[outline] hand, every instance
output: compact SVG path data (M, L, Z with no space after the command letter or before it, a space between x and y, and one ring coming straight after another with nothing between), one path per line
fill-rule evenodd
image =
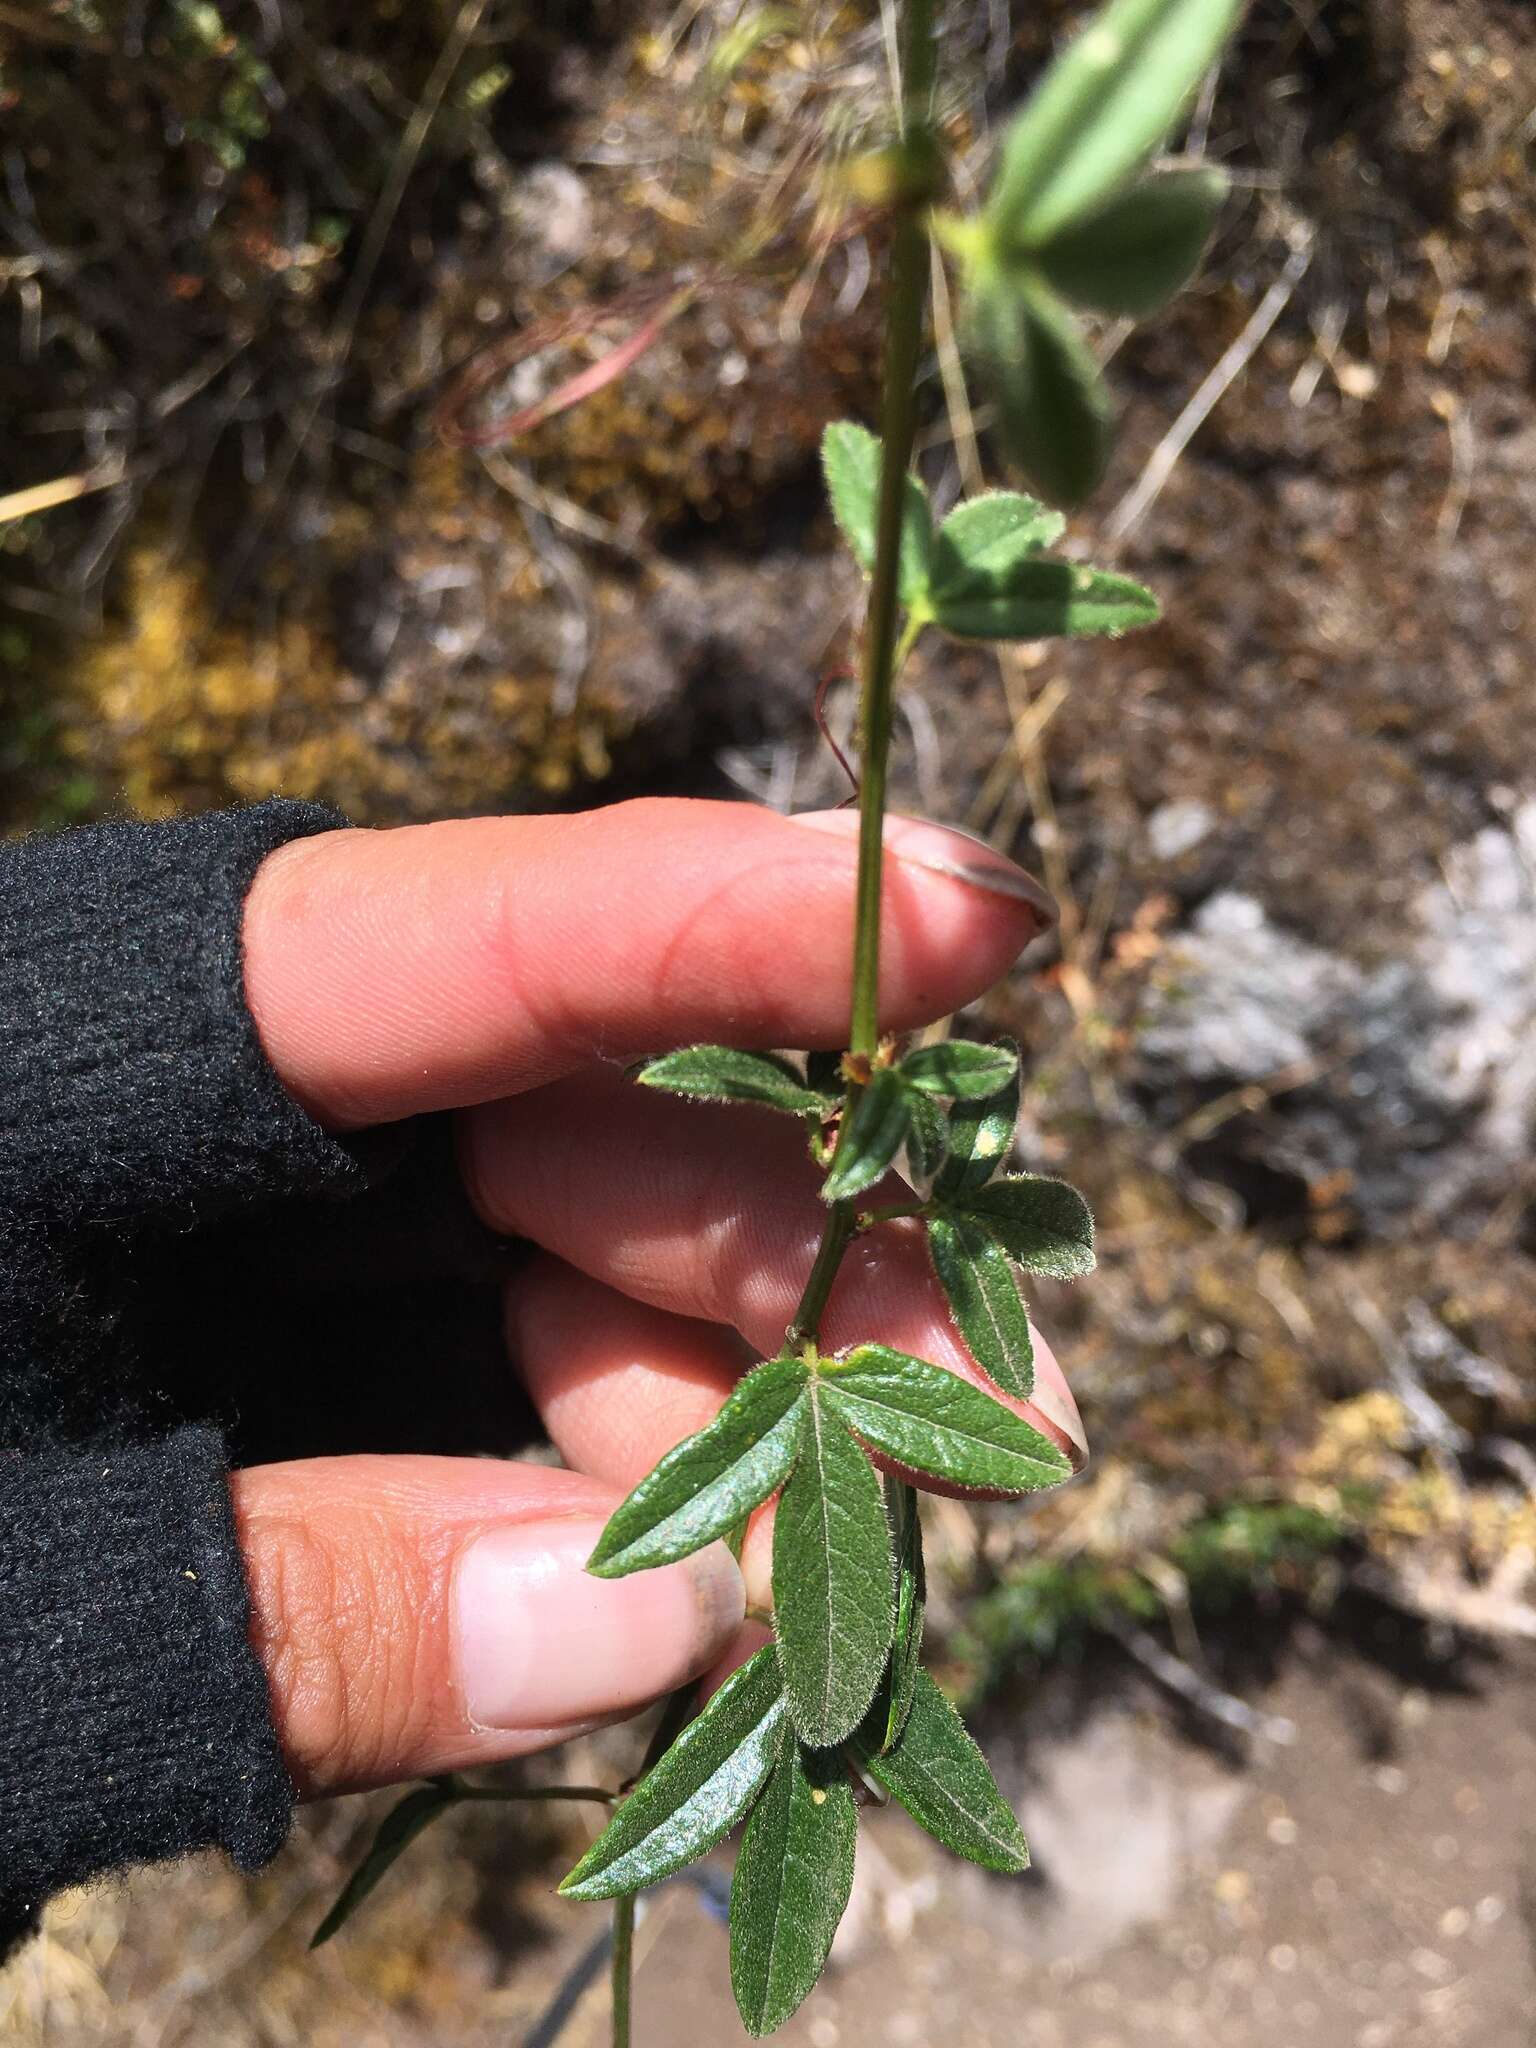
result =
M679 1564L610 1582L582 1570L608 1512L671 1445L709 1420L746 1364L779 1346L820 1233L821 1203L799 1125L750 1108L704 1107L633 1088L615 1063L694 1040L819 1047L842 1045L849 1000L856 819L848 811L789 819L742 805L652 800L567 818L490 820L325 835L284 846L263 865L246 905L247 998L268 1055L291 1093L337 1131L447 1108L458 1110L459 1152L470 1197L490 1225L543 1248L507 1292L508 1347L569 1470L474 1459L354 1456L257 1467L233 1475L234 1503L279 1734L298 1785L312 1795L492 1762L539 1748L629 1713L733 1653L747 1604L767 1601L767 1555L758 1526L738 1567L721 1543ZM888 821L881 1015L892 1029L916 1028L978 997L1052 918L1050 902L1020 870L958 832L895 818ZM830 1344L874 1337L977 1378L949 1320L917 1228L880 1227L843 1269L824 1325ZM1040 1343L1035 1401L1014 1405L1080 1457L1082 1426L1057 1364Z

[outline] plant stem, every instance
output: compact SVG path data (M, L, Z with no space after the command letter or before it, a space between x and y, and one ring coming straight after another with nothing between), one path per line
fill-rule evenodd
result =
M864 632L860 713L860 824L849 1050L868 1059L878 1051L880 1033L878 1000L884 825L895 678L923 622L913 618L900 628L899 562L906 482L916 427L916 380L923 335L931 261L920 212L926 201L914 193L902 202L894 221L887 290L881 429L882 456L875 560ZM925 148L935 70L933 0L904 0L902 134L914 158ZM786 1341L794 1346L812 1345L839 1265L856 1228L853 1202L834 1204ZM859 1089L852 1085L842 1132L847 1133Z
M636 1907L635 1895L629 1894L614 1900L611 1982L612 1986L612 2048L630 2048L633 1969L633 1942Z
M465 1801L505 1803L522 1801L547 1802L577 1801L598 1803L610 1806L616 1803L620 1794L597 1787L567 1786L540 1788L491 1788L460 1786L456 1788L456 1798Z

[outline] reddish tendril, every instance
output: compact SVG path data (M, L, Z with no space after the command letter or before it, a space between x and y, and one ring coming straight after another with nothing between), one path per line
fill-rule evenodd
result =
M859 799L860 783L856 772L830 728L825 715L825 699L832 684L838 681L857 681L857 674L850 664L843 663L829 670L821 677L816 690L813 709L816 724L850 783L850 793L837 808L844 808Z

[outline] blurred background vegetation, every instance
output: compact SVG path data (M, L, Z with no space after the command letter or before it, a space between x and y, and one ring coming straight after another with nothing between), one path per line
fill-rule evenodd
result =
M903 698L898 800L984 833L1051 881L1064 923L972 1020L1020 1035L1036 1071L1027 1163L1071 1169L1101 1217L1101 1275L1039 1305L1071 1363L1096 1454L1086 1479L1029 1512L935 1508L941 1676L1000 1732L1045 1876L1007 1901L879 1834L841 1964L791 2040L1289 2042L1298 2023L1339 2048L1527 2040L1536 1982L1517 1901L1532 1894L1536 1755L1519 1703L1536 1635L1536 797L1531 736L1536 47L1526 0L1254 0L1240 41L1197 105L1187 145L1226 164L1238 186L1203 280L1151 329L1101 335L1125 409L1115 469L1075 541L1157 587L1166 623L1109 648L926 651ZM839 208L837 163L879 128L888 91L878 6L726 0L2 0L0 72L0 831L294 794L331 797L362 823L588 803L647 788L823 804L844 792L810 718L817 680L839 666L859 592L833 550L814 460L822 425L873 401L872 224ZM0 1986L0 2039L219 2043L527 2040L591 1930L548 1894L563 1839L467 1819L313 1965L301 1937L368 1823L355 1804L311 1821L283 1864L253 1887L208 1870L57 1908L47 1939ZM958 0L944 12L950 123L962 196L1075 0ZM733 2040L709 1900L669 1893L653 1914L650 2039ZM461 447L444 425L495 429L694 279L699 293L622 379L519 439ZM995 472L943 324L924 379L923 469L941 503ZM1475 1880L1449 1851L1419 1896L1405 1874L1459 1812L1489 1855ZM1425 1809L1384 1820L1399 1741L1423 1761ZM1318 1805L1310 1889L1290 1877L1305 1802ZM566 2039L598 2040L596 2006L573 1995Z

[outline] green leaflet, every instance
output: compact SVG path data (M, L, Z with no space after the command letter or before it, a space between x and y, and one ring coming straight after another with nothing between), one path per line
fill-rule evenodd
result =
M783 1356L763 1363L745 1377L710 1424L672 1449L613 1513L587 1565L596 1576L612 1578L682 1558L729 1531L782 1484L794 1460L799 1440L798 1405L803 1397L808 1371L798 1359Z
M775 1654L769 1645L735 1671L622 1804L603 1834L559 1886L563 1896L597 1900L636 1891L674 1872L715 1846L745 1813L780 1754L785 1733L784 1699Z
M972 279L967 315L967 339L995 403L1002 444L1030 482L1046 499L1072 507L1086 499L1100 480L1108 458L1113 407L1105 382L1069 311L1041 286L1026 290L990 263L977 269Z
M907 1103L910 1121L907 1139L908 1162L914 1182L926 1187L943 1166L948 1146L948 1119L942 1106L932 1096L913 1090L908 1092Z
M1156 622L1160 612L1155 595L1129 578L1053 559L1039 558L1019 565L991 585L978 580L934 597L934 622L953 637L1000 640L1101 636L1110 637Z
M308 1944L312 1950L327 1942L354 1914L395 1861L425 1827L458 1802L458 1792L452 1780L444 1776L414 1790L391 1809L378 1828L368 1852L350 1877Z
M983 1098L996 1092L1017 1072L1018 1054L1010 1044L988 1045L962 1040L951 1040L916 1049L902 1060L899 1072L907 1086L927 1093L964 1100Z
M966 1197L965 1210L982 1222L1012 1259L1030 1271L1065 1280L1083 1277L1095 1268L1093 1217L1081 1195L1066 1182L1046 1177L1022 1175L1005 1177Z
M976 1488L1023 1493L1052 1485L1070 1476L1071 1464L1055 1444L991 1397L946 1370L875 1343L858 1347L825 1380L821 1401L866 1443L909 1468Z
M862 1719L881 1680L892 1638L894 1604L889 1531L879 1483L863 1451L851 1440L829 1400L827 1385L817 1382L801 1412L802 1444L794 1470L779 1500L774 1525L772 1572L780 1665L794 1723L803 1741L826 1748L844 1739Z
M817 1114L827 1109L826 1099L807 1085L789 1062L770 1054L713 1045L701 1045L670 1053L648 1062L635 1077L641 1085L704 1100L749 1102L795 1115Z
M986 1184L1010 1153L1019 1108L1020 1074L1017 1068L1011 1080L994 1095L978 1101L957 1104L949 1119L949 1154L935 1180L933 1194L942 1201L957 1200Z
M918 1674L911 1713L899 1743L884 1755L869 1747L864 1756L865 1768L929 1834L957 1854L994 1871L1015 1873L1028 1868L1028 1849L1014 1813L1003 1798L982 1755L953 1709L926 1672Z
M962 1212L937 1212L928 1218L928 1239L933 1261L958 1329L974 1359L994 1382L1016 1398L1027 1399L1034 1388L1034 1355L1028 1316L1009 1259L982 1223Z
M873 571L877 538L882 444L874 434L853 422L829 424L822 438L822 463L834 516L855 557L867 575ZM902 605L910 609L925 597L930 579L932 523L927 494L918 478L906 476L897 584Z
M793 2014L819 1978L851 1891L858 1819L846 1768L839 1753L816 1753L790 1740L752 1812L737 1859L731 1895L731 1977L738 2010L748 2033L757 2038L774 2031Z
M1052 64L1010 129L986 214L1000 243L1035 250L1110 197L1159 145L1222 47L1242 0L1111 0Z
M906 1140L910 1117L909 1099L897 1068L885 1068L877 1071L859 1096L842 1131L830 1170L820 1190L828 1203L856 1196L875 1184L889 1168Z
M1182 288L1198 268L1228 188L1221 172L1204 168L1182 168L1151 175L1062 232L1035 253L1034 262L1051 286L1067 299L1101 313L1139 319L1156 311Z
M896 1570L896 1610L891 1657L883 1690L886 1707L884 1738L880 1747L889 1748L899 1739L910 1712L918 1677L926 1607L926 1582L918 1494L906 1482L888 1478L885 1490Z
M1058 540L1066 524L1061 514L1020 493L992 490L962 502L947 516L935 537L933 571L935 591L975 578L994 579Z

